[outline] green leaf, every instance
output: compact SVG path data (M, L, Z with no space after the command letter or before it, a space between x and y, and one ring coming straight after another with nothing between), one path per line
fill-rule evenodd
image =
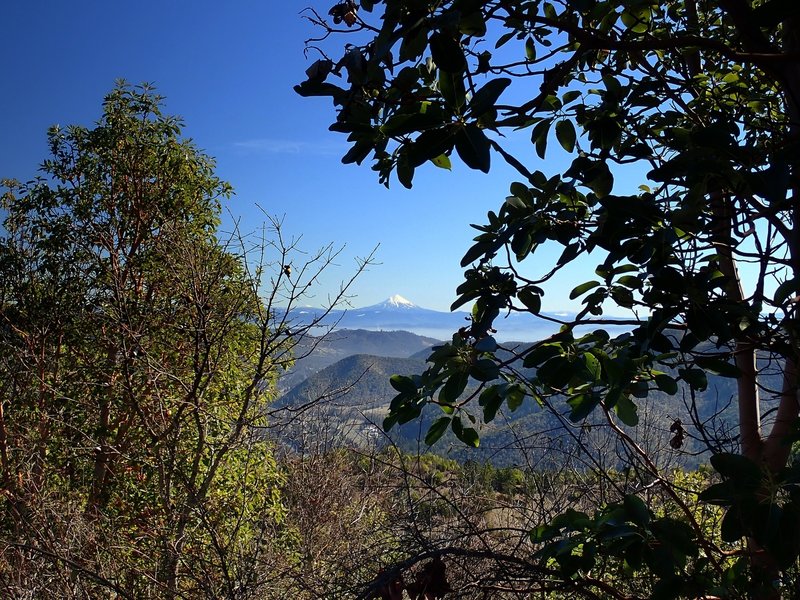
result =
M784 304L789 297L796 294L800 289L800 277L795 277L785 281L779 285L775 292L774 299L775 306L780 306Z
M466 67L466 60L461 45L453 36L440 32L434 32L429 39L429 45L433 60L440 69L455 74L460 74Z
M496 351L498 347L497 341L493 336L488 336L483 338L474 345L475 350L479 352L485 352L492 353Z
M402 425L420 417L421 411L421 405L417 403L406 403L399 407L390 414L384 422L384 427L390 427L396 424Z
M627 28L636 33L645 33L648 29L648 25L651 19L651 13L649 5L645 5L637 8L629 8L623 11L621 15L621 19L623 23Z
M531 135L531 139L535 146L536 153L541 159L545 158L549 132L550 128L552 124L552 120L548 119L544 119L536 124L533 129Z
M518 385L510 385L505 392L505 397L507 405L512 412L516 411L523 403L525 396L523 388Z
M533 202L533 196L529 187L523 183L517 182L512 182L510 185L510 191L513 196L521 200L526 207L532 206Z
M363 161L373 149L374 147L373 143L369 140L358 140L342 158L341 162L345 164L353 164L351 163L361 164Z
M575 376L575 366L572 360L564 356L555 356L542 365L537 374L540 380L551 387L560 389L565 388L568 384Z
M616 286L611 288L610 292L611 298L615 301L618 306L626 308L632 308L634 301L632 292L628 289L620 286Z
M647 506L643 500L637 496L630 494L625 496L623 501L623 505L631 521L641 526L645 526L651 521L651 514Z
M724 359L711 357L697 357L695 361L697 365L705 371L722 377L733 378L737 378L741 375L741 371L733 364Z
M567 508L566 511L556 516L551 522L551 527L560 529L565 527L573 531L586 531L594 526L593 520L584 512L576 510L572 508Z
M631 276L627 275L619 278L616 282L617 284L622 285L631 289L641 289L643 285L642 280L635 276Z
M527 204L517 196L507 196L505 202L508 207L522 211L524 211L530 207Z
M469 109L474 117L479 117L488 111L493 109L499 97L511 82L511 78L499 78L488 82L480 89L475 94L469 104Z
M555 130L557 139L561 145L566 151L571 153L574 150L576 141L576 130L571 120L567 119L563 119L556 123Z
M759 486L762 476L761 470L757 464L749 458L739 454L727 453L718 453L711 456L710 462L715 469L724 477L734 480L738 486L745 488L755 489Z
M319 59L312 64L305 72L309 80L314 81L324 81L334 66L332 61L328 59Z
M460 371L451 374L442 388L439 394L439 401L447 403L451 403L455 402L465 389L468 383L468 373Z
M419 166L430 160L434 160L444 154L445 155L451 151L454 145L455 140L452 128L448 126L425 130L415 139L413 143L406 145L407 159L410 164L415 167Z
M549 343L536 346L525 356L523 364L524 368L534 368L538 367L550 359L565 353L564 347L560 344Z
M425 445L431 446L439 440L447 430L451 422L451 417L445 416L438 419L431 425L425 437Z
M639 419L636 404L631 400L629 396L623 394L618 399L614 407L614 409L620 419L624 424L632 427L638 425Z
M555 527L551 525L539 525L530 531L530 538L533 543L540 543L548 541L554 538L559 533L560 529L559 527Z
M605 162L596 162L591 168L586 170L586 174L587 178L585 184L600 197L604 197L611 193L614 181L612 173Z
M441 69L438 80L439 90L446 103L456 114L460 114L467 101L466 94L466 90L462 76L459 74L455 74Z
M452 421L452 429L457 438L465 444L477 448L479 445L479 436L477 432L474 428L465 428L460 418L454 418Z
M459 30L462 34L470 36L481 37L485 35L487 30L486 23L480 10L475 10L462 16L459 22Z
M509 41L516 35L516 31L510 31L500 36L495 44L495 50L503 46Z
M401 61L413 61L420 57L425 51L428 45L428 30L424 23L409 32L403 37L399 52L399 57Z
M479 359L471 366L469 373L475 380L482 382L487 382L496 379L499 375L499 369L497 364L493 361L489 359Z
M534 39L532 37L528 37L525 42L525 51L526 57L528 61L535 61L537 52L536 51L536 47Z
M441 125L441 118L435 114L431 113L414 112L410 113L399 113L394 115L385 122L379 129L380 133L386 136L404 136L414 132L423 130Z
M649 387L646 381L639 380L632 382L628 389L629 393L633 396L639 399L644 399L648 397L649 393Z
M678 385L675 379L665 374L660 374L655 376L655 382L658 388L662 391L670 395L675 395L678 390Z
M392 375L390 378L390 385L397 391L403 394L411 396L416 395L417 391L417 386L410 377L401 375Z
M679 369L679 376L690 385L693 390L700 391L707 390L708 382L706 374L702 369L691 368L689 369Z
M740 511L735 507L730 507L726 512L722 520L720 528L720 532L722 540L729 543L735 543L746 535L742 522Z
M529 288L523 288L517 292L517 297L531 314L538 314L541 309L541 296Z
M462 267L466 267L492 250L493 246L485 242L478 242L469 249L462 259L460 263ZM452 306L450 310L456 310Z
M436 166L443 169L451 170L451 162L449 157L445 154L440 154L440 155L430 160Z
M529 255L530 251L534 244L534 240L533 233L530 228L525 227L517 231L512 238L510 246L516 257L517 261L522 261ZM511 197L516 200L516 197Z
M294 91L299 95L303 97L326 96L330 96L334 98L340 97L342 94L346 93L344 89L328 82L321 82L317 80L312 81L305 81L298 85L294 86Z
M467 124L456 134L455 141L455 147L459 156L466 165L473 169L488 173L490 168L490 143L488 139L481 129L473 124Z
M396 169L396 174L401 184L408 189L411 189L415 170L414 166L410 162L408 158L407 152L401 152L398 158Z
M592 280L583 283L575 287L570 293L569 297L571 300L575 299L579 297L588 291L600 285L600 282Z
M390 414L383 420L382 427L384 432L389 432L394 425L398 423L398 419L396 414Z
M489 51L485 50L478 55L478 65L476 71L477 74L481 74L490 72L491 66L491 61L492 55Z
M710 486L701 492L698 496L701 501L714 505L727 506L732 504L736 498L736 492L734 487L730 481L724 481Z
M571 411L569 417L571 421L576 423L584 420L600 403L600 397L594 394L581 394L571 397L566 403L571 407Z
M484 422L487 423L491 422L495 417L497 412L502 404L504 399L500 393L498 384L486 388L481 394L479 398L479 405L483 407L484 411Z
M686 522L673 518L665 517L651 523L651 529L661 542L671 547L673 555L677 552L686 556L697 556L698 551L698 547L694 539L694 532L691 526Z
M570 103L577 99L577 98L581 96L581 92L577 90L566 91L562 96L562 104L565 106Z
M590 352L585 352L582 356L584 366L592 382L600 380L602 373L601 363L595 355Z
M581 252L584 248L581 242L574 242L565 246L557 261L557 266L565 265L572 262Z

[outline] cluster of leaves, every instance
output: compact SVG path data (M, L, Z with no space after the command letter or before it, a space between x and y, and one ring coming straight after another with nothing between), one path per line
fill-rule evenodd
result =
M569 418L578 423L598 412L611 424L637 425L637 409L653 389L668 394L704 390L708 373L737 379L741 452L776 476L788 459L787 433L797 416L798 323L794 299L800 287L800 252L795 237L800 149L797 139L800 87L797 3L785 0L673 0L666 2L603 0L387 0L363 2L351 32L357 39L338 62L323 56L296 89L301 95L331 97L338 112L331 129L346 134L353 145L342 161L360 164L370 156L380 181L387 186L393 173L406 188L426 162L449 169L455 155L468 167L488 173L493 156L506 161L521 177L498 210L489 212L461 266L468 268L453 308L473 302L472 323L433 353L422 376L393 378L396 395L385 428L417 418L426 403L438 404L445 414L432 424L425 441L432 443L449 427L466 444L478 445L478 425L469 400L477 398L486 422L504 405L512 410L524 401L566 400ZM563 331L510 359L499 357L492 333L504 311L523 311L541 317L542 296L553 275L579 260L595 265L595 277L574 287L569 297L582 303L576 318L563 322ZM773 430L763 437L759 427L762 408L755 364L757 354L776 361L786 372L783 389L771 395L778 408ZM605 313L620 310L632 315L629 332L614 338L596 325ZM553 137L569 161L565 169L549 175L527 164L553 155ZM534 153L515 156L502 137L529 134ZM763 568L774 578L787 561L772 555ZM637 192L618 181L622 171L642 181ZM725 536L752 537L753 528L728 529ZM596 331L578 337L576 327L593 323ZM741 277L741 263L750 263L751 279Z
M593 515L570 509L553 519L551 523L539 527L531 532L532 541L541 545L535 556L551 564L555 563L564 577L570 579L580 572L588 573L597 567L598 560L617 559L630 574L645 567L658 578L652 589L651 598L694 597L706 590L721 595L725 590L709 589L712 578L704 571L709 570L708 559L699 560L699 541L690 527L683 521L667 517L656 518L640 498L629 494L622 502L609 504Z
M541 545L535 556L540 560L555 563L566 578L595 569L601 559L615 559L622 565L623 573L630 575L645 567L657 577L651 593L651 598L694 597L704 593L720 597L736 597L747 589L752 594L774 587L773 581L748 581L748 559L738 552L722 558L706 551L705 547L710 540L733 544L745 536L755 541L777 558L782 569L790 569L797 557L797 538L786 534L797 530L797 465L793 464L776 478L744 456L720 452L712 457L711 464L723 480L692 496L688 503L705 502L725 509L718 532L713 530L700 533L685 521L663 513L663 507L649 507L636 495L626 495L621 502L611 502L593 515L570 509L531 532L532 541ZM691 474L675 474L679 488L690 484Z
M348 50L349 58L312 77L296 88L301 94L330 96L341 109L332 129L347 133L354 145L343 162L362 162L370 152L383 182L393 170L409 186L415 169L429 160L442 165L454 150L468 166L487 171L492 143L487 132L529 128L537 153L544 158L551 125L565 151L575 152L579 130L588 142L562 176L524 171L529 181L511 184L511 193L498 213L492 212L461 264L469 267L452 308L474 301L473 325L464 340L480 346L503 310L524 310L538 315L547 274L533 281L495 263L504 248L520 263L544 246L562 246L554 271L588 253L604 252L595 279L576 286L569 297L582 299L586 314L602 315L605 303L627 309L643 307L652 313L647 324L616 344L631 360L604 362L601 372L587 366L583 386L601 377L611 391L607 409L631 398L630 389L641 390L648 378L664 391L675 393L674 380L649 365L675 359L666 366L682 369L680 378L701 389L704 370L735 377L739 372L729 364L726 344L745 337L755 340L769 328L769 344L787 324L770 315L768 324L761 315L765 306L786 310L791 278L771 299L761 289L748 301L727 294L733 276L719 253L720 212L739 208L732 199L720 210L704 199L711 190L727 190L771 204L775 222L787 223L786 177L775 178L776 171L786 173L795 153L775 142L775 131L786 127L778 93L761 71L746 74L721 50L715 51L717 71L693 74L665 52L655 66L643 63L649 52L644 41L676 39L689 24L688 8L678 2L661 8L642 3L618 12L611 2L566 4L493 2L386 2L380 29L368 44ZM468 371L481 382L496 378L498 371L480 347L459 367L462 349L455 345L434 355L432 381L449 384L441 399L447 404L465 390ZM507 76L478 85L479 75L510 71L521 62L543 76L541 95L519 106L499 105L500 96L513 81ZM648 177L658 188L636 195L614 195L610 164L640 161L652 167ZM525 43L524 59L493 62L490 51L477 52L490 19L509 30L497 38L497 51L514 39ZM709 9L696 25L714 39L729 27L724 12ZM558 349L558 339L537 352L552 352L564 375L573 365L569 347ZM691 90L683 111L669 105L682 84ZM786 243L770 238L762 247L773 262ZM350 89L333 86L326 78L346 68ZM602 336L589 343L598 354L616 355ZM576 396L564 383L568 377L557 377L546 386ZM590 411L605 393L574 401ZM636 49L615 54L597 46L603 42ZM417 410L397 401L399 423ZM758 90L759 101L741 97L743 86ZM721 352L693 349L712 338ZM743 208L740 220L753 220L757 208ZM550 60L537 56L535 48L547 46ZM667 332L678 323L680 345ZM587 81L598 88L568 89ZM506 160L512 160L495 141L493 146ZM542 366L534 355L525 366ZM420 395L431 397L431 380ZM782 181L782 192L766 187ZM560 53L567 59L553 63Z
M800 552L800 539L787 533L800 530L800 465L795 463L778 474L772 474L744 456L726 453L712 455L711 463L724 480L705 489L700 495L700 500L727 508L719 531L724 542L735 542L745 536L754 540L778 561L782 569L790 568Z

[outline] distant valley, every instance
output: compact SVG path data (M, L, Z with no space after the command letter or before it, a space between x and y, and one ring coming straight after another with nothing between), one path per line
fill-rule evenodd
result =
M422 439L429 424L442 413L435 407L429 407L419 422L413 422L392 431L389 438L380 426L396 393L388 381L392 374L420 374L426 367L425 361L431 348L463 325L465 314L443 313L420 308L396 295L381 304L328 317L341 319L336 329L323 339L308 338L297 350L298 356L308 352L281 380L282 395L273 406L276 428L287 443L361 446L393 442L405 450L426 449ZM478 451L467 449L448 435L434 448L436 452L464 459L489 460L497 464L536 464L563 459L553 453L554 439L563 437L565 454L573 442L565 434L558 416L528 401L513 414L501 414L490 424L479 424L482 445ZM648 426L636 428L636 435L645 435L644 443L658 447L664 459L683 463L696 462L698 458L673 452L669 449L670 427L676 419L690 420L685 402L689 395L680 392L672 397L656 392L646 401L638 401L641 416L647 419ZM697 395L699 414L712 427L726 429L730 409L712 420L712 415L727 405L735 392L735 380L712 377L707 391ZM579 435L598 444L604 443L601 424L597 424L594 430L577 431ZM556 326L546 322L538 328L528 326L528 331L539 331L539 339L555 332ZM440 338L418 334L428 330L442 331ZM698 444L688 439L684 451L696 450ZM505 342L503 346L521 346L531 342ZM373 329L346 328L354 322ZM509 318L500 323L522 323ZM480 417L479 406L472 412Z

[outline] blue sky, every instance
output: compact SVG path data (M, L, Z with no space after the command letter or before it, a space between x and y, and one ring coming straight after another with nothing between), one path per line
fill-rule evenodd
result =
M237 194L227 207L245 230L256 229L264 219L259 206L269 214L284 217L285 235L302 237L301 245L310 252L327 244L346 245L337 269L330 272L311 303L320 302L354 269L355 260L380 243L376 264L356 282L354 306L374 304L397 292L424 307L447 310L463 277L458 264L474 233L468 223L483 223L487 211L499 207L514 176L495 158L490 176L471 171L455 159L451 173L432 167L419 170L411 192L393 181L390 191L381 186L368 166L341 165L340 158L347 148L344 136L326 131L335 114L329 100L300 98L292 90L316 56L304 57L304 40L314 34L314 28L300 17L300 11L311 3L325 13L330 2L301 1L175 2L170 0L129 2L28 0L0 4L0 22L5 23L0 41L0 71L3 77L0 105L0 176L28 180L46 156L46 129L53 124L91 124L99 117L102 98L120 77L133 83L152 82L166 99L166 112L183 116L187 125L184 133L217 160L218 174L233 185ZM543 308L555 311L567 308L566 293L591 274L572 271L544 297Z

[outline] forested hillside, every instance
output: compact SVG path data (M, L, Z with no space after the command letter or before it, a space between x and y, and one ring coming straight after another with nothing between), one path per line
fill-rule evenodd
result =
M327 430L327 444L331 447L367 446L376 444L380 447L393 443L405 451L429 451L460 460L486 461L498 466L516 466L551 469L576 450L575 443L556 413L534 403L523 403L514 410L503 409L501 420L480 424L481 444L477 449L465 449L452 433L430 448L424 442L424 434L436 416L435 410L425 411L419 423L412 423L378 436L377 429L389 412L389 405L397 393L390 383L391 375L420 373L424 369L429 350L424 350L407 359L365 354L349 356L313 374L280 397L273 406L275 424L288 421L323 422ZM653 448L648 452L666 465L691 469L708 461L710 455L702 440L691 436L676 438L676 421L681 423L681 431L695 420L704 424L709 434L721 439L735 435L736 408L734 402L736 391L733 380L710 375L706 389L696 392L686 385L674 396L651 390L648 395L651 403L641 415L641 429L631 429L633 435L643 435L641 442ZM611 468L621 468L625 463L617 454L610 436L605 433L602 422L595 420L590 429L585 428L580 434L605 447L603 461ZM780 384L780 371L762 362L762 386L769 388ZM524 351L532 343L510 343L509 347L515 352ZM398 332L373 334L375 343L384 335L389 343ZM480 382L473 380L467 389L477 389ZM505 351L506 360L511 356L511 351Z
M294 349L294 362L291 368L280 377L280 388L287 391L301 382L310 375L348 356L356 354L370 354L383 357L394 357L405 358L415 354L424 354L437 340L404 331L370 331L364 330L339 328L323 337L308 336L303 338Z

